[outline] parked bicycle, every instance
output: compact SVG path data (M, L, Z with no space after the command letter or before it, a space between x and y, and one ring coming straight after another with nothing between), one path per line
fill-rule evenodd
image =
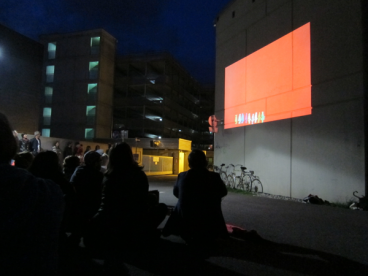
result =
M220 167L214 165L214 171L220 174L220 176L225 185L231 188L238 189L242 189L242 190L254 193L263 193L263 186L260 180L259 176L254 175L254 171L250 170L251 171L246 171L247 168L239 164L235 165L231 164L225 167L225 164L221 164ZM236 168L240 166L240 170Z
M241 179L240 179L237 187L246 191L252 192L255 193L263 193L263 186L258 176L254 175L254 171L250 170L251 171L246 171L247 168L245 167L241 167L242 172L241 175Z
M228 182L228 186L235 189L236 188L238 187L241 180L241 175L242 171L240 169L243 166L239 164L235 165L231 164L229 165L230 171L227 176ZM237 168L238 166L239 168L238 170Z
M227 183L227 170L228 166L227 168L226 166L224 171L223 168L225 165L226 164L221 164L220 167L216 166L214 166L214 171L220 174L220 176L225 185L227 185L228 181Z

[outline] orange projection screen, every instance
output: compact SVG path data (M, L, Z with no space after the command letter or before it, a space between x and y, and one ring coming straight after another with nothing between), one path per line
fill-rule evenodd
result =
M311 71L310 36L310 23L308 23L244 58L225 68L225 112L224 127L226 129L267 122L307 115L310 115L312 110L311 103Z

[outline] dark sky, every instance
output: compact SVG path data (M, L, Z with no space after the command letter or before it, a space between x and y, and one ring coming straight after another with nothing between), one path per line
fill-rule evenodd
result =
M168 51L185 67L194 78L204 84L213 84L215 76L215 30L213 22L217 15L230 0L99 0L7 0L0 0L0 23L16 31L37 41L40 34L61 33L100 28L104 29L118 39L118 54L124 54L151 51Z

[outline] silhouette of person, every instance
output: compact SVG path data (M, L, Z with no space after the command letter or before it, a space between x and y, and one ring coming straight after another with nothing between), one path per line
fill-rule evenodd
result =
M0 185L0 231L1 235L0 244L0 270L2 275L57 275L57 251L59 231L63 213L63 195L59 186L52 181L35 177L27 171L11 165L9 163L16 153L19 142L15 140L8 122L5 116L0 113L0 174L1 178Z
M209 243L220 237L226 237L228 234L221 208L221 199L227 195L227 190L225 185L218 174L213 172L208 171L206 167L207 163L204 152L200 150L193 150L189 155L188 159L190 170L179 174L173 192L175 197L179 199L177 204L166 224L163 230L163 235L168 236L172 234L179 235L188 243Z
M69 244L77 246L80 242L80 240L88 226L89 222L97 212L101 204L103 175L100 171L101 167L100 160L101 155L93 151L88 151L84 157L84 163L85 165L77 167L75 171L71 177L70 182L73 184L76 191L76 204L75 224L71 232L69 239Z

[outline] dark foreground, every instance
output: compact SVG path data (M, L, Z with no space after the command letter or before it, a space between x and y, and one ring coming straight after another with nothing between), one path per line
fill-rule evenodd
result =
M208 250L201 248L192 248L185 245L180 238L173 236L160 239L156 246L143 252L128 252L122 259L132 275L311 275L368 275L368 212L348 210L326 206L309 205L281 200L235 194L229 194L223 201L223 210L226 222L249 230L254 229L263 237L263 241L251 239L245 240L233 238L221 241ZM61 275L104 275L102 270L103 258L98 252L91 252L81 247L75 249L62 252L60 267ZM156 189L160 190L160 201L170 205L175 205L176 199L172 194L172 187L175 181L175 176L149 176L151 190Z

